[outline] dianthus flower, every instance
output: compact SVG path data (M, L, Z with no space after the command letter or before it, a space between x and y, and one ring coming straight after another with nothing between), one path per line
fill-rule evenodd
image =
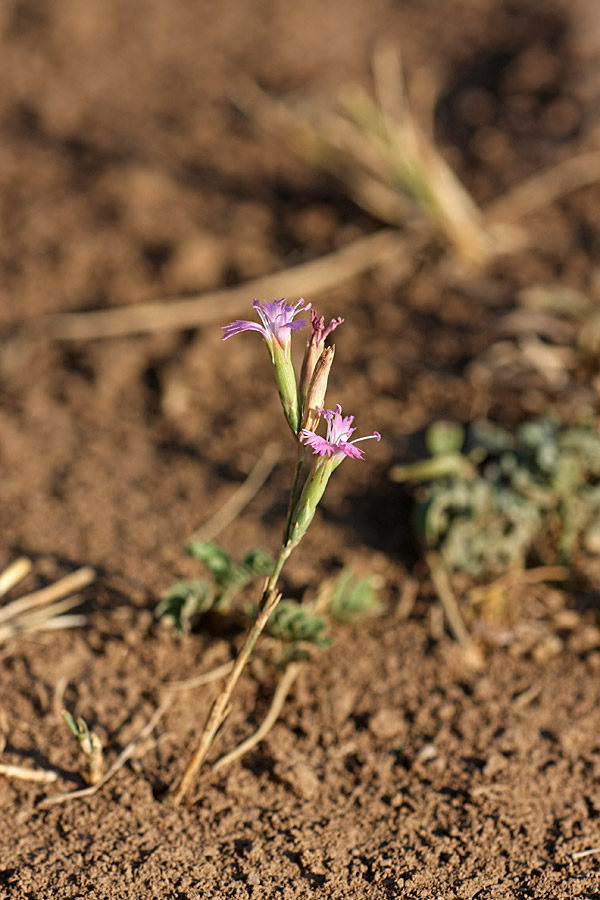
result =
M325 409L317 410L327 423L327 434L324 438L305 428L299 433L299 440L310 446L314 454L313 463L300 497L293 511L289 532L290 540L293 544L302 538L310 524L332 473L346 457L362 459L363 450L355 446L358 442L372 438L378 441L382 438L378 432L350 441L355 429L352 425L354 416L343 416L341 407L338 403L335 410Z
M279 395L285 415L292 432L296 435L301 425L298 392L291 356L291 332L299 330L308 323L303 319L293 320L299 312L310 309L311 303L303 305L303 298L294 304L288 304L284 298L270 302L265 302L262 306L256 298L252 303L260 318L263 325L250 320L237 320L223 327L224 334L223 340L245 331L256 331L261 334L267 346L274 368Z
M352 425L355 416L342 416L342 408L338 403L335 410L318 409L327 423L327 433L325 438L305 429L299 435L301 441L311 447L315 455L330 458L339 464L345 456L362 459L365 451L355 446L358 442L373 438L379 442L381 435L377 432L365 437L358 438L353 441L349 440L356 429Z
M299 330L307 324L306 320L302 319L294 321L295 316L300 312L310 309L311 303L301 306L304 302L302 298L295 304L288 304L285 298L271 302L265 302L262 306L258 300L254 299L253 306L262 321L262 325L250 320L237 320L223 327L224 335L222 339L226 340L236 334L246 331L257 331L261 333L269 348L275 339L283 348L290 342L291 332Z

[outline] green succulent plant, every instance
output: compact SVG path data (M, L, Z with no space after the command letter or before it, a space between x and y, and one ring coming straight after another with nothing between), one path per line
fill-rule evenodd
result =
M407 466L394 467L390 476L396 481L420 483L416 498L415 521L417 533L427 547L438 549L449 569L481 577L524 566L536 548L560 563L568 562L578 545L591 552L600 548L600 436L592 423L563 428L551 417L525 421L513 433L487 420L474 421L467 429L448 423L434 423L427 432L426 441L432 457Z

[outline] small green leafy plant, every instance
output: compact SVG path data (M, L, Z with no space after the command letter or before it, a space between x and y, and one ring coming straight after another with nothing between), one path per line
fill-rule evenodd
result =
M331 645L333 640L329 630L333 623L354 624L367 617L378 614L381 608L377 595L377 579L373 576L358 576L350 569L344 568L336 579L322 584L314 599L300 602L292 599L282 599L270 616L265 627L265 632L271 639L272 660L279 666L285 665L291 661L308 658L311 649L325 649ZM243 589L255 578L268 575L274 562L266 552L256 548L247 552L239 564L233 563L225 550L209 542L197 542L188 546L187 551L205 565L208 577L179 581L168 590L156 609L156 616L178 635L189 633L195 620L209 612L226 616L237 615L241 626L256 618L256 606L236 603Z
M165 621L178 634L188 633L197 617L209 611L214 611L225 615L230 612L233 602L239 593L257 577L265 577L271 573L273 561L270 555L261 549L250 549L239 564L234 564L225 550L212 543L196 541L189 544L186 549L188 554L203 563L211 578L200 578L189 580L181 580L168 589L156 610L157 617Z
M418 535L427 547L438 549L448 570L465 572L478 578L525 566L530 555L547 562L568 562L578 546L589 552L600 552L600 435L593 424L587 423L563 428L550 417L523 422L513 433L487 420L474 421L466 431L458 424L438 422L431 426L425 438L431 457L408 466L395 467L390 475L394 481L420 483L416 496L415 522Z
M67 710L62 710L62 716L67 726L77 741L81 751L86 760L86 764L83 776L89 785L96 785L102 778L104 767L103 748L102 741L95 732L90 729L86 721L81 717L74 718Z

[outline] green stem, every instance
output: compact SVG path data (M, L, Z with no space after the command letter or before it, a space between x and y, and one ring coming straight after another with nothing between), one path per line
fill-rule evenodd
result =
M296 506L299 490L299 480L306 453L306 448L302 443L298 442L297 458L292 487L290 494L283 539L283 546L285 547L289 541L292 519Z

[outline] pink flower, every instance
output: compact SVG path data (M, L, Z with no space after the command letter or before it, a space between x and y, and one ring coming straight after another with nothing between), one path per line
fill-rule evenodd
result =
M237 320L223 327L224 332L223 341L243 331L258 331L270 347L275 339L282 347L289 343L291 332L299 330L308 323L303 319L292 321L299 312L310 309L311 303L301 307L304 302L302 298L295 304L289 305L285 298L271 302L265 302L262 307L258 300L254 298L253 305L262 322L262 326L256 322L247 320Z
M304 443L312 448L315 455L331 458L336 462L341 462L345 456L362 459L364 455L363 450L355 446L358 442L372 438L379 441L382 436L377 432L353 441L349 440L356 429L352 425L354 416L342 416L342 408L338 403L335 411L320 409L320 413L327 422L327 434L325 438L305 429L301 431L299 437Z

